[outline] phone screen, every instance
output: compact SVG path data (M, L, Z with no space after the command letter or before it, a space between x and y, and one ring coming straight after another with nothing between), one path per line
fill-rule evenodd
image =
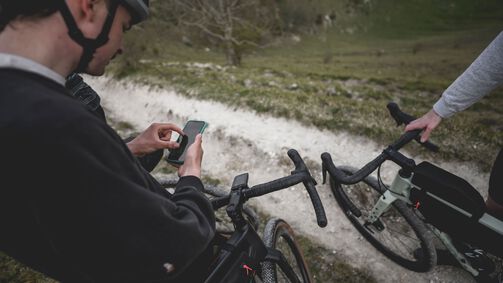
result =
M194 142L196 135L203 132L207 125L207 122L201 121L189 120L186 124L183 129L184 135L179 137L177 141L180 145L180 147L176 149L170 151L170 153L167 159L168 162L178 164L183 164L188 147Z

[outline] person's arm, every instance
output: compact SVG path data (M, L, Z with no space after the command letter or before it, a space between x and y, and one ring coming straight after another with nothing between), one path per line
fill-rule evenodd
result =
M458 112L463 111L489 93L498 86L503 83L503 32L497 36L469 67L465 72L454 81L445 91L442 96L433 107L436 113L443 118L447 118Z
M422 142L428 140L431 133L440 123L443 118L447 118L469 107L503 83L503 32L500 33L467 69L446 89L439 100L435 103L430 111L418 119L415 120L405 127L405 131L417 129L424 129L421 139Z
M138 136L129 137L124 140L133 154L137 157L139 161L147 172L152 171L161 159L164 153L165 148L173 149L179 146L174 142L169 142L173 130L181 133L181 129L171 124L163 123L154 123L142 133ZM106 122L106 117L103 109L100 104L101 99L95 90L86 83L80 75L73 73L67 79L65 86L70 94L85 105L89 111L103 121Z
M161 278L175 276L184 270L207 248L215 233L215 219L211 204L201 191L203 186L199 178L193 174L182 176L171 199L153 192L149 187L157 185L149 181L133 159L127 148L113 132L104 126L97 127L95 122L81 123L81 121L65 128L62 134L51 136L51 140L56 138L58 143L41 141L39 145L57 167L50 169L59 175L55 184L45 189L44 195L46 200L39 203L39 208L43 216L41 221L46 227L54 246L66 257L76 260L75 264L96 276L110 279L127 278L139 282L148 278ZM170 274L166 268L167 264L172 267Z

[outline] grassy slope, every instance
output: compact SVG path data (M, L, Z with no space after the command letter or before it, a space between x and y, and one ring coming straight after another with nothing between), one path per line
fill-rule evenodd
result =
M240 68L197 67L189 64L196 62L210 63L223 66L224 58L221 53L182 45L167 30L158 16L128 37L133 56L128 59L124 57L112 67L119 77L139 74L149 83L174 86L182 93L204 99L210 99L298 120L317 127L367 136L383 143L391 141L401 130L393 127L384 106L390 99L397 102L407 111L419 116L427 111L445 89L476 57L503 27L503 4L498 1L426 1L372 1L367 13L344 13L345 5L337 4L338 19L335 27L327 32L319 28L316 34L301 37L298 43L287 36L272 46L244 56L244 65ZM445 122L434 134L434 141L441 145L443 158L477 162L483 169L488 170L497 150L503 144L503 95L501 88L468 110ZM329 2L319 0L320 6L326 10Z

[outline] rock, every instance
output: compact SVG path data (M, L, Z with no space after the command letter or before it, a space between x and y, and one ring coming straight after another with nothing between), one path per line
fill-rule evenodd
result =
M294 41L295 43L299 43L301 41L301 37L297 35L293 35L291 38L293 42Z
M279 86L278 83L277 83L274 81L269 81L268 84L268 86L273 87L278 87Z
M331 87L327 88L325 92L326 94L326 95L330 96L334 96L338 95L338 93L335 87Z
M192 47L193 45L193 44L189 37L185 36L182 36L182 43L186 45L187 46Z
M295 83L294 83L289 86L288 87L289 90L295 90L299 89L299 85Z
M243 81L243 85L247 88L252 88L253 86L253 81L250 79L246 79Z

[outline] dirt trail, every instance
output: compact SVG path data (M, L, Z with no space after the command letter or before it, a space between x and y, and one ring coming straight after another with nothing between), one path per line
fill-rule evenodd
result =
M140 131L153 122L169 121L182 126L187 119L199 119L207 121L210 125L204 135L203 142L204 149L203 174L223 180L223 186L230 186L233 176L245 172L250 172L250 186L289 174L291 165L286 155L287 148L296 148L308 165L317 181L321 184L321 153L326 151L331 153L336 164L363 165L382 150L377 144L365 138L353 136L343 132L337 134L302 125L298 123L229 107L215 102L194 100L178 95L172 91L139 85L118 83L106 78L86 78L86 81L100 93L108 115L120 121L127 121ZM285 219L299 232L339 254L354 266L367 269L380 282L474 282L465 272L457 269L445 267L436 267L432 272L421 274L408 271L398 266L380 254L361 237L346 219L336 204L328 186L319 184L318 189L326 210L329 223L323 230L317 226L312 208L306 192L298 187L271 194L257 200L255 204L272 215ZM488 175L480 172L474 164L453 162L441 162L440 166L465 178L486 196ZM386 165L383 171L388 172L391 165ZM391 176L385 175L384 179L388 181ZM416 156L416 160L422 159Z

